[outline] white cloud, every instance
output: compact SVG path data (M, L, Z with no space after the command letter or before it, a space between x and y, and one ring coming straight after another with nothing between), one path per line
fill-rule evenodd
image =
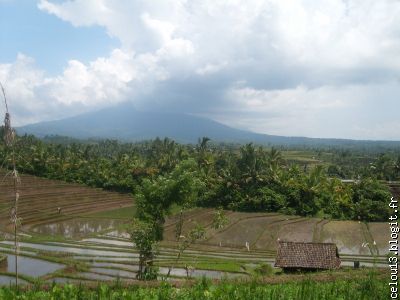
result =
M392 110L399 106L396 97L400 92L400 84L397 80L392 82L363 85L329 86L324 86L316 88L308 88L304 86L299 86L292 89L270 90L260 90L243 86L233 86L226 94L228 107L224 108L227 113L214 114L214 118L228 124L232 124L239 128L246 128L254 131L280 135L341 138L388 139L399 139L399 133L400 121Z
M393 95L400 90L394 83L400 71L400 2L395 0L324 0L318 1L294 0L206 0L202 1L176 0L132 1L90 0L60 1L41 0L38 4L39 9L77 27L88 26L101 26L109 35L120 40L120 46L110 52L109 57L100 57L91 62L68 61L61 75L50 77L28 57L20 55L13 64L0 64L0 80L6 81L8 90L20 107L26 107L22 122L52 118L114 104L128 99L139 102L150 101L148 95L162 86L162 91L168 91L169 84L175 84L168 99L184 99L179 107L194 114L201 101L202 113L234 125L262 132L291 135L374 137L379 133L390 138L396 135L375 128L389 128L383 118L375 118L372 110L368 111L370 123L354 118L354 124L345 128L341 125L347 112L353 113L374 95L381 101L393 102ZM210 99L201 98L197 93L204 86ZM320 116L324 116L336 126L326 126ZM165 94L152 96L159 101L167 101ZM340 114L333 122L333 112ZM388 86L391 93L382 91ZM264 112L269 118L260 116ZM388 110L382 106L381 111Z
M314 89L310 89L302 85L293 89L275 90L259 90L247 87L240 88L234 88L228 92L227 97L228 99L232 99L236 106L232 106L242 111L253 111L286 114L296 112L316 111L341 107L346 107L350 105L354 105L354 102L348 102L346 98L348 95L348 91L338 90L334 87L326 86Z
M255 0L247 1L127 1L85 0L67 1L61 4L56 4L46 0L40 0L39 8L77 26L86 26L97 25L105 27L109 34L118 38L124 47L154 51L173 41L184 41L189 48L198 50L197 57L204 65L217 59L228 60L240 60L252 58L253 53L264 53L257 60L268 60L272 52L295 64L310 66L342 68L363 67L367 64L399 69L400 65L398 54L400 50L399 34L400 26L397 17L400 13L400 2L395 0L367 1L352 0L348 1L335 0L311 1L274 0L266 1Z
M108 106L124 101L140 93L146 93L146 89L151 89L151 82L161 81L168 78L168 73L162 68L157 65L157 57L149 55L140 55L136 56L132 53L126 52L120 49L114 49L108 58L101 57L88 64L84 64L76 60L70 60L61 75L53 77L47 77L44 72L36 66L33 59L22 54L18 55L17 60L12 64L0 64L0 80L5 86L11 102L16 107L17 123L26 123L41 120L54 119ZM146 82L146 87L142 87L142 82Z
M215 73L227 66L227 62L221 62L223 63L219 63L213 64L209 63L204 66L197 69L196 72L197 74L201 75L205 75Z

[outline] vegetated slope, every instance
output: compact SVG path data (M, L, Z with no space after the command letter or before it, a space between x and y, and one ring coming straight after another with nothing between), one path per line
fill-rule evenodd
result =
M133 199L127 194L106 191L96 188L92 188L77 184L73 184L55 180L50 180L28 175L20 175L21 182L18 188L20 194L18 211L24 225L54 221L79 214L90 212L106 210L133 205ZM13 186L12 176L0 168L0 227L9 223L10 208L14 205Z
M186 114L158 112L148 112L138 111L128 104L123 104L118 106L84 114L77 116L60 120L45 122L24 126L17 129L19 134L33 134L39 137L43 137L51 135L59 135L82 139L91 138L107 138L128 141L137 141L151 139L158 137L168 137L183 143L195 143L199 137L208 136L214 141L227 142L253 142L263 144L294 145L332 145L352 147L359 146L400 146L400 142L380 141L382 142L335 139L323 139L299 137L287 137L255 133L248 131L236 129L230 127L209 119Z

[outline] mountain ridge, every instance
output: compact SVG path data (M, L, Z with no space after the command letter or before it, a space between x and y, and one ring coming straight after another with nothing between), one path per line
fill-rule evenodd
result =
M195 143L199 137L207 136L215 141L244 143L251 142L259 144L294 145L362 145L378 145L400 146L400 141L381 141L323 138L292 137L264 134L233 128L210 119L181 113L174 113L139 111L130 106L125 104L93 112L86 113L63 119L27 125L17 128L18 134L32 134L41 138L54 135L65 136L81 139L93 138L104 139L117 139L123 141L136 141L152 139L159 137L167 137L182 143Z

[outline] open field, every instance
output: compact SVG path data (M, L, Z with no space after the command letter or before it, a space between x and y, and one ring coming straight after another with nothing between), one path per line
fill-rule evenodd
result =
M28 225L51 222L63 218L68 218L88 212L96 212L118 208L131 207L133 202L132 197L126 194L104 191L100 189L90 188L82 185L67 183L60 181L44 179L38 177L27 175L20 175L20 179L19 192L20 196L19 205L19 215L22 219L23 225ZM11 174L7 174L4 170L0 170L0 221L3 225L7 222L10 210L13 204L13 190L11 184Z
M129 238L127 227L134 212L134 203L131 196L53 180L48 180L22 174L20 192L21 196L19 206L22 218L22 228L20 236L20 274L22 283L33 283L39 280L43 282L80 282L113 281L117 279L128 282L134 279L137 271L138 255ZM221 230L212 228L214 209L195 208L184 212L183 234L187 234L196 224L200 224L206 228L206 238L198 242L185 252L178 264L173 264L177 253L177 246L174 229L179 215L173 215L168 218L165 225L164 241L160 243L159 254L154 262L159 267L160 279L167 274L170 266L175 265L171 273L174 280L180 280L188 275L185 266L189 265L193 267L190 277L197 278L204 276L215 279L226 277L233 279L239 278L246 280L254 276L256 268L261 264L274 265L277 244L277 240L283 240L311 242L335 242L338 246L343 266L351 266L355 260L360 261L362 266L375 266L382 267L386 266L387 241L388 235L386 223L361 223L350 221L335 221L284 215L276 213L246 213L226 211L227 223ZM5 238L0 244L0 254L7 256L8 264L0 268L0 284L7 284L13 281L14 256L8 214L13 201L9 179L0 183L0 231ZM249 242L249 252L245 247ZM279 268L272 272L279 272Z

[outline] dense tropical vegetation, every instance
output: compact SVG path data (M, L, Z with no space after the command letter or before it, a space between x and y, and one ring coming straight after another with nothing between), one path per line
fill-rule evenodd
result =
M391 197L388 188L378 180L397 180L400 176L400 152L395 149L382 154L359 149L353 151L336 149L312 149L306 150L313 155L310 162L285 157L286 149L267 148L253 145L210 144L209 138L200 139L197 145L182 145L168 139L157 139L140 143L121 143L113 140L79 142L58 137L44 141L31 136L19 137L16 148L18 169L23 172L49 178L81 183L92 186L124 192L135 192L138 206L143 202L155 201L151 208L152 216L143 211L143 219L155 218L163 220L163 216L172 202L183 204L189 199L193 205L224 208L242 211L268 211L307 216L315 216L339 219L350 219L370 221L386 220L388 213L387 200ZM8 168L9 162L5 148L0 148L0 161ZM340 179L355 179L353 184L343 183Z

